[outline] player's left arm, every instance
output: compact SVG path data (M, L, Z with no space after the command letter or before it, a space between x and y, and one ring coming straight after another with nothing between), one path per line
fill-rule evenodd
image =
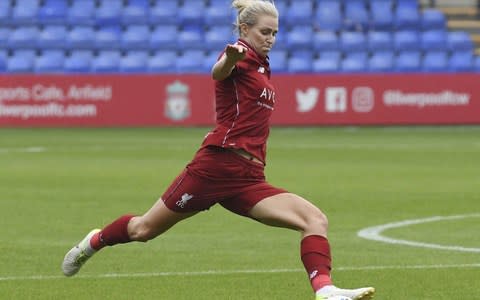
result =
M232 72L237 62L245 58L247 50L248 49L238 44L232 45L228 44L226 48L224 53L220 59L216 62L212 68L212 79L220 81L226 79Z

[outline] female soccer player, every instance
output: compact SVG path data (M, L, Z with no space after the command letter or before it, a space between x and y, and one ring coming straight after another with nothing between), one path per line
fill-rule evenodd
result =
M301 259L309 276L317 300L324 299L350 300L371 299L375 290L370 287L350 290L337 288L332 283L330 275L331 266L330 247L327 238L327 218L319 209L302 197L273 186L266 182L264 172L266 157L266 144L269 133L269 119L273 111L276 99L275 90L270 81L268 54L274 44L278 28L278 13L273 3L257 0L233 0L233 6L238 10L237 27L240 39L234 44L227 46L212 69L212 76L215 81L216 107L217 116L216 127L206 135L202 145L192 160L148 212L141 216L123 215L101 230L94 229L76 246L66 254L62 267L64 274L70 276L76 274L84 263L103 247L134 241L145 242L163 233L178 222L212 206L217 202L232 212L254 219L264 224L298 230L301 234Z

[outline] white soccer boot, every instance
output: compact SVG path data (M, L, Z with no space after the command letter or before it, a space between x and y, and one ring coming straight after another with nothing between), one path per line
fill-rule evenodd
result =
M100 231L100 229L94 229L88 233L86 237L78 244L74 247L65 255L62 265L62 269L65 276L72 276L76 274L80 269L85 262L97 252L90 245L90 240L94 234Z
M330 285L322 288L316 292L316 300L324 300L322 299L329 300L368 300L373 298L375 291L374 287L369 287L354 289L344 289L338 288L332 285Z

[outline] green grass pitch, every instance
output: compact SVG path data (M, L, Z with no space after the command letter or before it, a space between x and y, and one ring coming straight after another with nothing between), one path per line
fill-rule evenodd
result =
M299 258L299 233L265 226L232 214L218 205L181 223L165 234L145 244L135 243L107 248L86 264L77 277L63 278L60 267L64 254L92 228L101 227L124 213L142 213L148 209L192 157L209 128L75 129L4 129L0 133L0 299L264 299L272 300L313 299L313 295ZM480 299L480 127L272 128L266 172L269 182L303 196L316 204L328 215L330 223L329 235L334 259L333 280L340 287L376 286L376 299L390 300L421 299ZM417 242L475 249L470 252L443 250L370 241L358 237L357 232L363 228L407 220L467 214L471 217L398 227L383 232L387 237Z

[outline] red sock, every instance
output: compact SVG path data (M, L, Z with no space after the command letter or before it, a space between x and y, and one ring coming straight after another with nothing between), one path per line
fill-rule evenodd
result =
M98 250L106 246L111 246L122 243L127 243L131 241L127 229L129 221L135 216L133 215L124 215L105 227L91 238L90 244L93 249Z
M305 268L309 276L314 293L326 285L331 285L332 283L330 275L331 267L331 259L329 242L325 237L317 235L311 235L304 238L301 242L301 258Z

